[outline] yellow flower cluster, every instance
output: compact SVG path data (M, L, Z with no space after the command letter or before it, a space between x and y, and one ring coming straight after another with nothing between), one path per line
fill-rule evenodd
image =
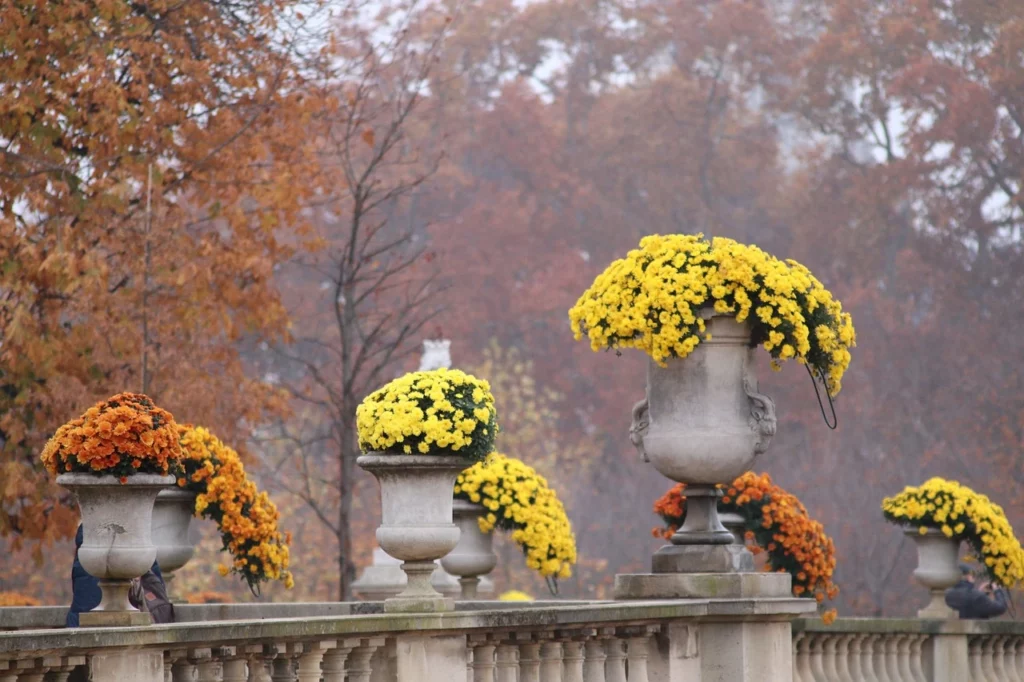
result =
M705 318L712 314L735 316L740 323L749 319L753 328L752 345L762 345L773 356L772 368L779 369L779 361L792 358L809 365L817 376L827 376L830 394L837 394L851 358L849 349L855 345L855 333L851 317L807 268L793 260L781 261L753 246L718 237L709 242L701 235L648 235L624 258L611 263L568 313L575 338L588 335L593 349L641 348L662 366L668 358L685 358L700 342L705 332Z
M901 493L883 500L882 508L885 518L891 522L906 526L917 526L923 534L928 528L939 529L948 537L958 540L966 540L984 563L990 576L995 581L1011 589L1024 579L1024 552L1002 508L983 496L957 482L935 477L916 487L906 487Z
M576 544L569 520L561 502L543 477L521 461L494 452L484 460L463 471L457 480L454 490L456 498L484 506L488 513L479 520L482 532L490 532L496 527L510 531L512 540L523 548L528 567L539 572L543 576L556 579L571 577L571 566L576 563Z
M533 597L527 593L516 590L510 590L501 594L498 599L500 601L512 601L517 602L530 601L534 601Z
M195 505L196 516L210 518L218 523L224 549L234 556L232 567L219 566L220 574L239 573L252 589L267 580L282 580L289 589L294 585L293 575L288 571L290 537L278 530L279 512L265 491L259 492L255 484L247 478L242 462L238 454L203 427L178 426L180 443L183 454L184 476L177 481L179 486L198 493Z
M492 451L497 429L496 412L489 384L459 370L438 369L430 371L409 373L387 384L365 398L357 409L357 425L360 447L363 452L389 452L397 454L460 455L479 461Z

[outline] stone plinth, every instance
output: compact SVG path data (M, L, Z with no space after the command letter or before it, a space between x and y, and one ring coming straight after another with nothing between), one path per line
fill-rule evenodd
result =
M616 600L687 599L717 599L786 598L791 596L791 581L788 573L769 573L735 572L731 573L670 573L620 574L615 577L614 596Z

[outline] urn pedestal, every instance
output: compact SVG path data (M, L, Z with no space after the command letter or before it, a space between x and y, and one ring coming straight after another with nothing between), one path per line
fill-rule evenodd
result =
M630 438L644 462L650 462L659 473L674 481L686 484L687 512L683 525L652 558L652 574L622 575L616 577L615 598L655 598L661 596L751 596L751 590L757 594L787 596L789 589L789 575L754 574L753 556L720 521L717 503L722 494L715 484L726 484L752 468L757 457L766 450L777 428L773 399L759 392L753 365L750 323L706 312L706 337L685 359L668 359L664 367L648 361L646 397L634 406Z
M459 577L462 599L474 600L479 598L479 586L481 577L491 572L497 564L497 556L493 550L493 533L484 533L479 526L479 519L488 512L483 506L456 499L453 503L454 520L460 531L460 538L455 548L441 560L442 567L449 573Z
M408 579L405 590L384 602L385 612L439 612L454 610L454 600L444 597L431 585L431 576L437 567L436 561L450 552L458 543L461 531L453 522L453 504L452 489L458 474L473 463L463 457L375 453L358 457L357 464L377 478L381 491L382 521L376 532L379 546L389 555L404 562L401 567Z
M157 550L157 562L170 593L175 572L190 561L195 551L193 527L196 493L176 487L160 491L155 501L152 520L152 537Z
M916 528L905 528L903 532L914 540L918 556L918 565L913 574L914 578L929 590L931 597L929 604L917 613L920 618L956 619L959 614L945 604L945 592L962 578L958 561L960 541L947 537L938 529L930 528L923 534Z
M124 484L115 476L83 473L64 473L57 477L56 482L76 494L81 514L84 541L78 551L78 558L86 572L98 579L102 592L102 601L93 611L80 614L81 627L137 625L152 624L151 616L132 607L128 598L131 580L145 574L151 567L157 555L157 549L152 540L152 516L157 495L174 484L174 477L139 473L127 478Z

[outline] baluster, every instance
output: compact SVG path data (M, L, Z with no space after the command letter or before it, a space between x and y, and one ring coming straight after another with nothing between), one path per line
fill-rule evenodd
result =
M648 654L648 644L651 633L651 629L641 628L637 634L630 635L627 640L627 654L628 676L629 682L648 682L647 660Z
M17 682L17 673L14 667L16 662L8 660L6 661L0 661L0 682Z
M837 651L835 665L837 672L837 679L841 682L855 682L850 671L850 660L851 656L850 649L855 639L855 635L843 634L836 637L836 645Z
M627 682L626 673L626 642L618 637L613 637L605 641L606 649L606 662L605 666L606 678L606 682Z
M547 641L541 644L541 678L542 682L562 682L563 652L563 646L561 642L557 641Z
M864 635L860 634L855 634L851 636L849 647L849 672L851 679L855 682L865 682L869 679L863 669L862 650Z
M836 635L830 634L823 635L822 650L822 668L825 674L825 679L831 682L837 682L840 680L836 664L838 639Z
M235 655L223 661L223 682L247 682L248 678L247 663L245 656Z
M807 660L806 651L807 635L803 632L793 634L793 647L792 651L793 669L793 676L794 682L813 682L813 677L808 677L808 671L806 670Z
M303 651L298 660L297 672L298 682L320 682L322 675L321 665L327 652L334 649L338 643L333 640L308 642L303 645Z
M173 682L173 675L172 671L174 662L184 653L176 650L169 650L164 652L164 682Z
M1014 667L1021 681L1024 682L1024 640L1019 637L1017 639L1017 645L1014 658Z
M269 672L269 670L279 652L278 647L272 644L257 644L244 647L248 660L248 682L273 682Z
M176 652L178 654L174 659L172 665L172 682L194 682L195 678L195 665L190 659L190 652L186 651Z
M384 645L385 641L382 637L346 641L345 646L351 647L347 662L348 682L369 682L372 671L371 659L378 648Z
M67 682L69 676L74 669L79 666L85 664L86 660L84 656L53 656L44 658L44 663L51 669L44 678L46 682Z
M529 638L519 643L519 682L540 682L541 678L540 672L541 660L540 654L541 644L536 636L524 635Z
M473 669L473 682L495 682L496 660L496 648L492 641L484 634L475 634L468 637L473 649L472 663Z
M899 657L898 645L902 635L897 634L895 635L889 635L885 640L886 664L886 672L889 678L890 682L903 682L899 667L898 657Z
M198 665L198 682L222 682L224 678L224 662L235 657L236 651L236 647L230 646L224 646L211 648L211 657Z
M877 682L898 682L889 678L886 663L886 635L876 634L872 634L868 640L871 654L871 668Z
M18 671L17 678L18 682L42 682L45 675L49 670L48 666L43 665L42 659L31 659L27 660L17 660L16 667Z
M517 682L518 664L518 647L510 641L503 641L498 644L496 652L496 682Z
M606 679L605 668L607 658L604 645L605 643L606 631L601 631L598 635L587 640L584 645L585 657L583 669L584 682L605 682Z
M982 654L981 649L982 642L980 637L972 637L969 641L969 654L968 658L970 675L970 682L986 682L985 676L982 670L981 659Z
M1019 649L1021 641L1019 637L1013 636L1008 636L1004 645L1003 662L1003 669L1005 670L1008 682L1024 682L1017 667L1017 653Z
M1004 682L1002 678L998 677L994 669L993 664L995 657L995 647L997 638L993 636L986 636L983 642L981 662L986 682Z
M811 675L814 682L830 682L823 669L823 651L825 635L817 634L809 635L809 658Z
M467 640L467 674L466 678L467 682L474 682L473 664L474 658L474 650L472 646L468 644L468 637Z
M584 643L578 634L573 638L563 642L563 682L583 682L583 668L584 658L583 651Z
M992 660L992 669L995 673L995 679L1005 682L1011 682L1010 672L1006 667L1007 651L1007 647L1011 646L1010 637L1005 636L995 637L994 653Z
M917 639L916 635L908 634L903 634L898 641L898 667L902 682L915 682L913 673L911 669L912 643Z
M296 665L298 657L303 653L303 645L300 643L290 643L278 646L277 655L272 664L272 682L296 682L297 678L296 671Z
M910 669L913 682L928 682L927 678L924 672L924 655L923 651L925 642L927 641L928 635L916 635L911 638L910 649Z

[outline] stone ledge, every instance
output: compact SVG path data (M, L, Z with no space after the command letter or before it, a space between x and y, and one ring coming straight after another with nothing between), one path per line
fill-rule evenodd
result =
M666 573L620 574L615 576L614 595L616 600L653 599L729 599L784 598L791 597L789 574L744 572L746 573Z
M0 632L0 659L12 654L44 655L49 652L128 647L148 647L183 648L209 642L230 645L232 641L269 641L391 634L410 632L426 633L485 631L526 629L541 630L590 626L599 623L613 625L643 622L697 619L708 614L708 602L704 600L650 600L572 605L548 605L525 608L494 602L491 610L459 611L441 614L381 614L203 622L188 622L140 627L80 628L68 630L24 630L17 632Z

